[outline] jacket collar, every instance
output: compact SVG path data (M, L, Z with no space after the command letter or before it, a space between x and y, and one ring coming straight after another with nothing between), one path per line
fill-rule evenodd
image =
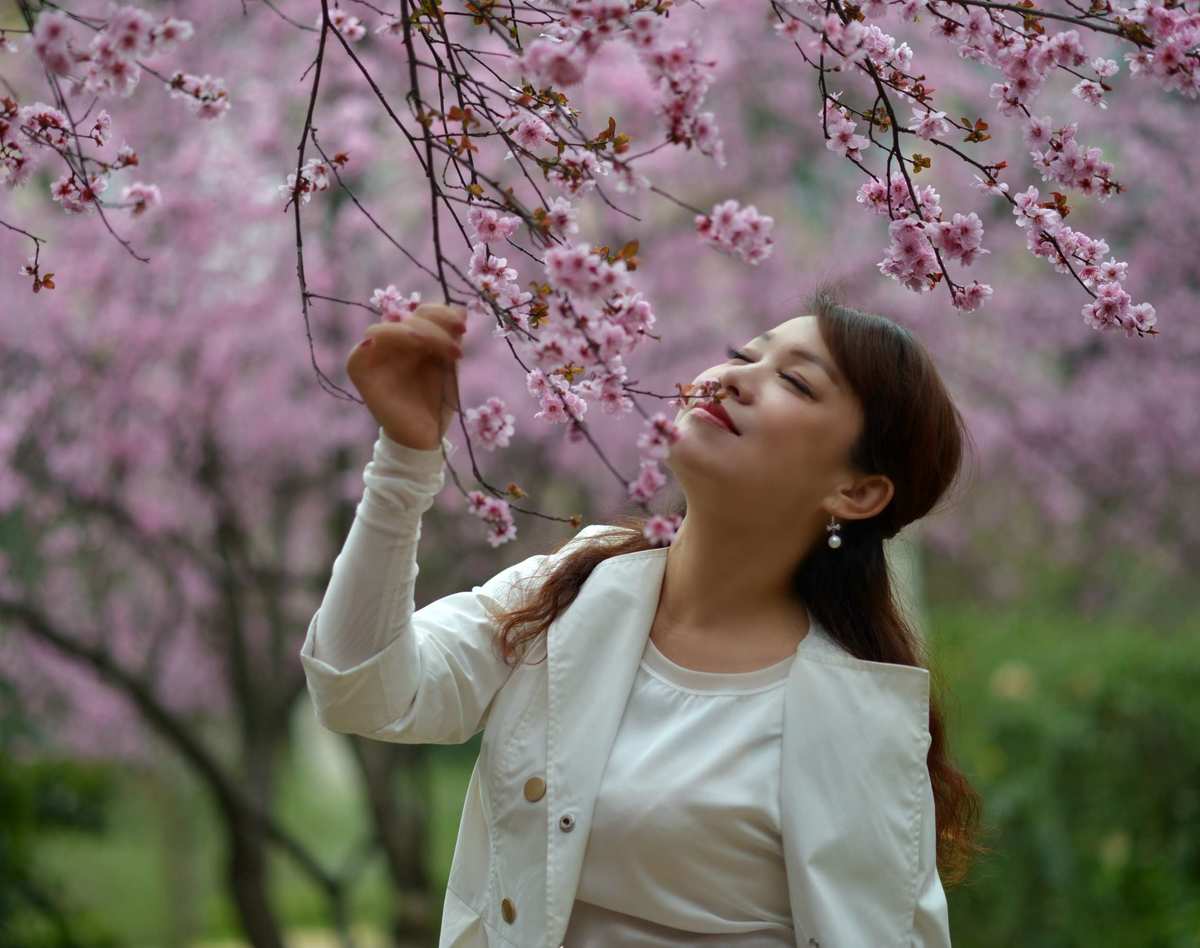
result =
M823 944L890 944L907 908L905 886L895 880L915 877L915 808L925 770L924 752L927 746L928 674L925 669L861 660L847 653L811 615L809 631L798 645L786 688L782 754L783 844L797 938L820 932ZM547 753L548 841L560 836L559 817L570 814L579 837L586 839L602 775L656 614L669 547L658 547L610 557L598 564L569 607L550 626L547 636L548 690ZM547 845L547 944L556 946L564 933L583 862L584 847ZM865 918L861 928L843 932L832 921L848 916ZM810 813L820 819L821 832L812 833ZM834 905L834 892L844 892L847 905ZM881 880L879 892L872 890L869 879ZM880 893L885 893L886 908L878 908Z

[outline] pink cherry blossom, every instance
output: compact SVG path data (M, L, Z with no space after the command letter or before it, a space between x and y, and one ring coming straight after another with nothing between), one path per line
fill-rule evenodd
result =
M358 17L348 13L335 3L329 11L330 23L337 30L350 42L356 42L362 39L366 34L366 28ZM318 16L314 25L319 29L323 24L323 17Z
M491 547L496 547L515 538L516 529L508 503L500 498L486 495L479 491L471 490L467 496L469 513L480 518L489 528L485 538Z
M677 424L663 413L658 411L647 421L645 429L638 439L637 445L643 454L649 458L664 459L668 457L670 446L680 440L682 435Z
M66 116L57 109L39 102L21 108L18 121L21 129L30 140L41 147L57 149L68 147L70 139L70 124Z
M230 102L224 86L224 80L207 75L201 77L177 72L170 78L171 97L182 98L187 106L200 118L210 119L222 117L230 107Z
M370 305L379 312L383 322L400 322L413 313L421 301L421 292L413 291L406 297L392 284L388 284L386 288L376 288L369 301Z
M953 292L953 299L955 308L964 312L972 312L979 308L993 293L992 286L975 281L969 286L960 288L956 287Z
M552 231L563 237L569 236L579 233L577 218L578 213L577 207L565 198L556 195L549 203L546 209L545 219Z
M923 109L914 109L913 115L914 129L915 134L922 138L929 139L948 135L951 131L951 125L946 119L946 112Z
M160 205L163 201L160 190L157 185L140 182L136 182L124 188L122 194L122 203L131 204L130 213L134 216L141 216L148 208Z
M500 398L492 396L483 405L465 410L465 420L468 432L487 450L493 452L498 448L508 447L515 430L514 426L515 418L507 409L505 402Z
M514 216L503 216L493 209L474 206L468 211L468 221L475 238L482 241L498 241L512 236L517 230L521 223L521 218Z
M683 519L682 515L669 515L655 514L648 518L644 528L644 535L655 546L669 546L675 538Z
M760 214L755 206L750 205L742 209L736 200L730 199L715 205L709 215L698 215L695 219L696 232L704 242L724 252L734 254L752 265L765 260L772 252L774 240L771 234L774 223L773 218Z
M629 484L628 495L631 500L638 501L648 500L660 491L666 483L666 477L656 461L651 458L645 458L640 462L638 476Z
M1103 99L1103 90L1100 84L1092 80L1084 79L1074 85L1071 93L1086 102L1106 110L1107 104Z
M983 223L975 212L971 212L967 216L956 212L949 221L944 220L932 225L935 229L932 238L934 245L950 258L964 266L969 266L977 255L991 252L982 248L983 230Z
M568 292L585 300L604 299L616 293L624 292L628 287L627 270L623 261L612 264L605 261L583 243L550 249L545 256L546 277L555 289Z
M32 38L35 51L45 66L52 72L62 76L68 75L72 67L74 58L72 54L72 22L65 13L57 10L43 10L35 22Z

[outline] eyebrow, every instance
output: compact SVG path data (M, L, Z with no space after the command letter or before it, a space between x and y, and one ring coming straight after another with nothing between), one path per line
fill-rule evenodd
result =
M839 374L828 362L809 350L799 347L794 347L786 351L785 355L812 363L823 369L835 386L842 388ZM751 341L765 340L769 341L774 335L771 331L766 331Z

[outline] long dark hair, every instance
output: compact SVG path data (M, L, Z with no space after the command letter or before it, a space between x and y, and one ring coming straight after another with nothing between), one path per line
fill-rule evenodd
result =
M797 566L791 585L797 598L840 645L859 659L928 668L921 642L897 605L882 542L935 508L958 477L968 431L927 352L908 330L891 320L843 306L832 288L823 285L810 297L808 312L816 315L821 336L863 406L864 426L850 458L860 472L886 474L894 484L893 498L877 516L843 523L839 550L817 541ZM562 557L546 579L528 591L521 605L498 616L497 647L511 665L573 600L597 564L610 557L653 548L642 530L646 517L622 514L612 518L615 528ZM929 772L935 800L938 871L946 885L962 881L975 855L986 850L978 841L981 800L950 757L938 697L941 682L931 672Z

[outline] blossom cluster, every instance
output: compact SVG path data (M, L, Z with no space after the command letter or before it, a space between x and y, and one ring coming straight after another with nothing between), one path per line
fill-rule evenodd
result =
M873 23L852 19L844 23L836 13L826 11L826 4L820 0L800 0L791 4L794 9L773 27L777 34L799 44L810 58L817 59L827 53L837 57L848 65L870 63L879 70L883 78L890 82L903 78L911 64L913 53L907 43L899 43ZM890 6L883 0L870 0L862 9L868 18L885 16Z
M421 293L414 291L406 299L394 284L390 284L385 288L376 288L370 300L370 306L379 312L383 322L400 322L413 313L421 302Z
M475 239L482 241L489 241L506 239L514 234L521 224L521 218L510 215L503 215L493 209L472 205L468 212L468 223Z
M1147 302L1135 304L1120 282L1126 277L1127 263L1114 258L1104 259L1110 251L1106 241L1092 237L1065 224L1054 202L1041 202L1038 190L1032 186L1014 197L1013 211L1018 226L1025 230L1028 248L1034 255L1048 259L1059 273L1070 273L1069 263L1077 268L1077 275L1096 296L1081 309L1085 324L1095 330L1122 330L1129 337L1152 330L1156 322L1155 308Z
M366 28L360 18L345 11L335 2L329 14L331 24L347 41L356 42L366 36ZM322 28L324 23L323 15L318 15L314 23L315 27ZM390 28L390 24L386 24L375 31L378 33ZM395 22L398 27L402 24L398 17Z
M486 449L493 452L499 447L508 447L511 437L515 431L514 425L515 417L507 411L505 401L493 395L487 399L483 405L466 410L464 420L468 433Z
M595 189L599 178L608 174L612 168L612 163L606 159L598 157L592 150L576 145L568 145L563 150L555 163L548 172L547 178L573 197L580 197L588 194Z
M67 78L76 94L82 90L101 95L129 96L139 83L142 70L137 58L175 51L178 45L192 38L193 28L190 22L169 16L157 21L147 11L131 6L114 6L107 22L95 32L87 46L81 45L73 32L74 24L65 12L46 8L39 15L31 35L34 50L50 72Z
M1030 107L1054 71L1061 68L1078 78L1072 94L1103 109L1108 80L1120 70L1116 60L1088 55L1078 29L1049 32L1029 14L1021 21L1003 10L969 6L964 14L946 15L939 0L907 0L894 6L882 0L870 0L861 7L862 17L843 20L819 0L784 0L775 32L802 48L811 64L820 56L823 71L837 72L853 66L873 79L872 88L882 90L881 80L913 108L910 126L899 131L943 144L958 126L931 103L931 91L917 77L910 50L870 22L895 6L903 19L914 22L922 11L932 15L932 33L956 46L960 57L987 65L1001 74L988 91L1001 115L1021 119L1032 163L1046 181L1104 199L1121 190L1099 148L1079 144L1076 123L1054 129L1050 116L1035 116ZM858 202L889 219L889 245L879 265L882 272L918 293L933 288L946 273L946 259L967 266L982 253L982 223L974 213L944 219L936 192L928 185L918 187L904 174L892 172L887 183L874 176L858 190ZM1055 201L1032 210L1028 201L1013 207L1021 225L1040 224L1028 229L1030 252L1050 259L1061 272L1076 272L1094 297L1083 309L1085 322L1094 329L1122 328L1130 335L1153 330L1153 308L1146 304L1132 305L1118 278L1102 279L1096 248L1108 245L1061 225L1066 199L1056 193ZM1163 0L1136 0L1132 6L1107 8L1122 35L1139 42L1137 52L1125 54L1131 73L1149 75L1165 87L1193 96L1200 92L1200 16ZM840 91L826 94L820 117L825 124L827 147L860 165L868 139L856 133L857 122L839 101ZM993 294L990 286L976 282L968 288L946 279L953 303L960 310L974 310ZM991 173L1007 166L1003 161L977 179L984 190L1011 200L1008 184ZM913 164L912 174L930 166L929 159L915 153L910 159L892 148L887 160ZM987 140L986 122L964 120L968 142ZM871 113L857 113L875 122L873 105ZM1080 75L1086 66L1095 78Z
M32 142L49 148L58 149L67 148L71 134L71 126L66 116L58 109L39 102L32 105L21 107L19 115L19 127ZM107 131L107 123L104 123L104 130ZM97 127L102 124L98 120Z
M507 315L493 335L507 337L530 367L526 374L526 390L539 405L533 420L566 426L568 441L582 438L581 423L593 401L607 414L628 414L635 407L624 391L627 372L623 359L652 330L655 319L650 303L633 287L626 260L580 243L566 243L548 248L542 261L545 283L537 296L520 288L520 273L503 257L490 253L484 241L512 238L521 219L476 205L467 214L474 243L467 270L476 294L467 300L468 313L485 313L496 308ZM657 414L638 443L642 456L637 477L626 486L631 500L647 500L668 482L658 463L680 434L673 422ZM509 445L515 420L501 399L494 397L464 413L468 433L490 450ZM517 536L509 505L504 499L477 491L468 493L469 511L489 524L488 542L495 547ZM421 300L415 291L407 298L393 285L375 291L370 304L385 313L411 314ZM564 231L574 212L568 204L551 207ZM655 521L656 536L670 535L677 522L668 517ZM532 318L532 306L538 305L538 320Z
M508 266L507 258L491 254L484 243L478 241L472 245L472 253L468 266L468 275L473 281L478 294L467 301L468 317L485 317L489 311L488 302L507 310L510 320L516 322L527 313L527 305L533 298L532 294L520 288L518 270Z
M76 214L94 209L100 194L106 190L108 185L107 179L101 175L90 175L85 179L81 179L72 172L67 172L52 183L51 192L53 200L61 204L65 212Z
M506 132L517 145L531 153L542 147L553 144L557 138L553 128L555 117L550 109L544 107L531 113L515 107L500 124L501 129ZM505 156L506 161L514 156L510 150Z
M493 548L516 538L517 532L509 504L501 498L487 495L477 489L467 492L468 509L469 513L482 519L489 528L485 536L487 541Z
M107 109L86 108L83 118L73 121L59 89L59 78L70 95L90 94L93 100L106 96L129 97L147 68L141 59L171 53L194 35L192 23L170 16L156 18L144 9L113 2L104 21L71 17L67 12L47 6L39 11L27 42L51 80L57 105L36 102L21 106L15 94L0 99L0 179L10 188L26 183L34 169L34 157L40 150L57 152L68 168L50 184L51 198L70 215L98 209L112 173L139 164L137 152L126 142L112 155L104 152L112 140L113 118ZM229 109L229 99L222 80L210 76L198 77L177 72L166 82L171 96L183 98L200 118L217 118ZM161 192L155 184L138 181L122 190L122 203L136 217L162 202ZM89 41L80 36L83 27L92 29ZM38 263L32 262L21 271L38 271ZM52 285L35 280L34 289Z
M947 120L946 113L922 106L913 108L913 132L919 137L930 140L951 134L952 126Z
M699 111L714 78L716 62L702 57L697 36L671 42L663 35L663 15L646 9L633 12L629 0L575 0L563 18L547 25L537 39L527 45L519 62L521 71L540 87L571 87L584 82L590 63L607 40L622 39L628 43L655 82L656 113L665 127L668 141L685 145L713 159L720 168L725 165L723 145L713 113Z
M51 142L67 141L68 127L66 119L59 111L41 103L32 106L20 107L16 99L6 96L0 99L0 180L11 188L24 183L32 169L32 163L16 132L20 131L35 144L52 147Z
M1195 12L1189 12L1183 4L1171 5L1153 0L1136 0L1131 8L1116 7L1115 13L1142 27L1153 44L1153 48L1140 47L1136 52L1127 52L1124 56L1131 74L1145 76L1156 82L1166 91L1178 91L1190 98L1200 97L1200 63L1197 59L1197 48L1200 44L1200 19Z
M339 152L328 162L322 159L310 158L301 166L299 177L294 172L287 175L285 184L278 186L278 191L285 199L285 210L298 195L302 206L308 204L313 193L327 191L332 185L335 166L340 168L348 162L349 158L347 154Z
M24 183L34 166L16 133L20 132L28 142L40 149L62 152L69 147L76 132L66 115L58 109L40 102L19 107L13 98L0 99L0 178L11 187ZM50 189L52 198L69 213L76 214L95 209L101 195L107 188L109 174L139 163L136 153L126 145L121 147L112 161L93 160L97 170L80 174L73 165L53 182ZM102 147L108 144L111 136L111 117L106 110L101 110L92 121L90 129L78 136ZM146 192L139 213L158 196L156 187L153 194Z
M742 209L737 201L730 199L715 205L708 215L697 215L694 220L696 232L704 242L724 252L735 254L748 263L756 265L766 259L773 250L774 240L771 234L774 222L773 218L760 214L753 204Z
M201 77L177 71L169 78L168 87L172 98L182 99L186 105L197 117L207 119L219 118L229 110L230 106L228 94L223 80L206 74Z
M1043 181L1051 181L1089 195L1097 195L1102 201L1121 188L1111 177L1114 165L1103 160L1101 150L1096 147L1083 147L1076 139L1077 123L1071 123L1061 128L1053 129L1051 116L1031 117L1026 122L1023 130L1024 140L1033 150L1030 154L1034 165L1041 173Z
M855 161L862 159L861 151L871 143L869 139L856 133L858 123L852 119L844 108L838 106L834 98L830 97L826 102L824 108L818 115L824 123L827 149Z
M553 248L545 254L545 271L551 286L555 289L571 294L574 299L590 302L628 291L629 286L626 266L623 260L611 264L589 250L586 245L576 244Z
M643 531L646 538L655 546L669 546L674 540L682 523L683 516L679 514L656 514L649 517L644 526Z
M140 182L135 182L123 189L122 196L122 202L130 206L131 216L140 216L150 207L160 205L162 201L161 191L157 185Z
M979 255L990 253L982 247L983 223L975 212L964 215L955 212L948 220L944 217L939 194L931 185L914 186L911 193L903 175L895 171L887 186L875 178L861 185L856 200L875 213L891 217L888 230L890 240L883 259L878 264L880 271L911 290L922 292L933 288L943 271L937 253L963 266L970 266ZM952 288L952 303L962 311L973 311L993 293L990 286L976 282L972 287L962 289Z
M664 413L658 411L647 421L646 430L641 433L637 440L637 445L647 457L663 459L668 457L671 445L679 441L682 435L677 424Z
M566 237L577 234L579 230L577 207L565 198L556 195L545 209L538 209L543 211L540 218L551 233L561 237Z

